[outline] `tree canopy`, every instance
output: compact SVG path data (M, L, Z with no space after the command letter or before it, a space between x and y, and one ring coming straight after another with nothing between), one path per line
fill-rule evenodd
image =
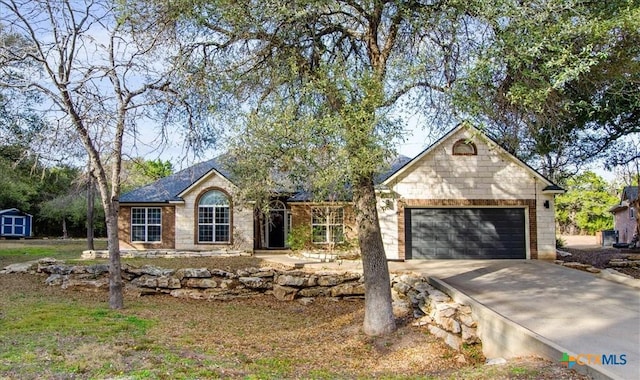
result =
M394 143L402 133L404 125L392 112L407 106L418 107L435 118L451 115L446 94L457 79L463 65L472 59L479 44L475 37L483 28L471 15L470 6L455 2L373 1L336 0L332 1L179 1L158 14L174 16L183 43L180 55L186 61L184 74L202 94L208 92L217 94L215 110L226 114L240 132L231 141L233 165L247 168L241 178L264 185L278 184L280 173L288 173L285 179L296 187L309 190L321 199L334 191L319 192L318 189L342 189L347 182L355 205L359 242L364 264L366 295L365 332L375 335L394 330L387 266L378 223L373 179L393 153Z
M609 209L620 201L615 194L615 190L601 177L592 172L588 171L568 180L566 184L567 192L556 197L556 219L561 233L572 234L595 234L596 232L613 228L613 219Z
M492 31L489 45L464 81L459 81L457 106L476 122L486 125L488 131L509 149L557 180L574 173L594 158L602 158L621 136L640 132L640 2L631 0L618 0L603 2L585 2L570 0L536 0L523 3L508 0L497 2L486 19Z

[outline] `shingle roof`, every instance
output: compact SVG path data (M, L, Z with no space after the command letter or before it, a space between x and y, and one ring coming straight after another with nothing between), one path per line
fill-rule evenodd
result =
M413 159L406 156L400 155L393 160L390 165L388 170L381 174L376 177L374 181L376 185L380 184L386 180Z
M209 172L215 170L227 179L231 178L229 172L223 167L218 158L216 158L197 164L167 177L162 178L150 184L121 195L120 198L120 203L167 203L171 201L181 201L178 195Z

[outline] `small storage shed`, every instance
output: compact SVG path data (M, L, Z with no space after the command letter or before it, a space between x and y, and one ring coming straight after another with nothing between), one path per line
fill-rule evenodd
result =
M32 234L32 215L23 212L16 208L12 208L10 209L0 210L0 237L30 237Z

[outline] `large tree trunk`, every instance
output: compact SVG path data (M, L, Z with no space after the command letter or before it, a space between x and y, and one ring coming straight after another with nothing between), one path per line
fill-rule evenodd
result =
M105 207L109 257L109 305L111 309L120 309L124 307L123 298L123 283L121 273L121 265L118 234L118 200L110 200L108 207Z
M382 241L376 205L375 191L372 178L361 178L354 188L354 199L356 210L356 221L358 229L358 236L362 259L365 288L365 304L364 333L371 336L377 336L387 334L396 330L396 326L392 308L389 271Z

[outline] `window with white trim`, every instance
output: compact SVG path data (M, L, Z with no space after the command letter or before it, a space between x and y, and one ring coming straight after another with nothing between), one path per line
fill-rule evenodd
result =
M131 242L161 242L162 230L162 215L161 208L131 208Z
M344 241L344 209L341 207L314 207L312 210L312 223L313 243L321 244L334 243L340 243Z
M230 203L228 197L222 192L218 190L211 190L202 196L198 203L198 243L230 243L230 222L231 218L230 211Z
M635 217L635 208L633 207L629 207L629 219L634 219Z

